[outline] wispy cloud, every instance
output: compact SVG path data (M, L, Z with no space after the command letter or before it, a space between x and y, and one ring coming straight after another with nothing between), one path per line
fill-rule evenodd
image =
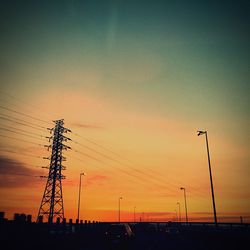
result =
M103 128L102 126L91 124L87 124L83 123L85 124L81 123L72 123L71 126L74 127L80 128L91 129L99 129Z
M102 185L108 178L109 177L102 175L97 175L99 174L91 176L86 176L86 180L85 182L86 186L94 185L95 184Z
M95 185L102 185L110 178L104 175L94 174L92 175L88 175L84 176L83 183L84 186L87 187ZM71 179L71 180L66 178L63 182L63 185L66 186L77 186L78 189L79 181L78 179Z
M39 178L34 177L41 175L41 171L29 168L22 163L13 159L8 158L4 156L0 156L0 187L3 188L9 188L24 187L34 185L38 180L39 182Z

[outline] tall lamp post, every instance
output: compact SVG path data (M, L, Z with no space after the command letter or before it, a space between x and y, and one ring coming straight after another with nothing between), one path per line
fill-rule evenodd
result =
M80 179L79 186L79 190L78 205L78 213L77 218L79 222L80 209L80 205L81 191L81 178L84 174L85 176L85 173L80 173Z
M174 210L176 214L176 220L178 223L178 216L177 209Z
M118 202L118 220L120 224L120 201L122 198L123 197L119 197Z
M185 207L186 217L186 223L188 223L188 217L187 212L187 208L186 195L186 191L184 187L179 188L184 191Z
M213 183L212 176L212 172L211 168L210 157L208 141L207 131L197 131L198 133L197 135L199 136L205 134L206 142L207 153L208 161L209 171L210 177L210 181L212 197L213 206L214 216L214 222L217 227L217 220L216 209L214 193Z
M135 211L136 207L134 205L134 222L136 222Z
M179 222L181 222L181 213L180 206L180 202L177 202L177 204L179 208Z

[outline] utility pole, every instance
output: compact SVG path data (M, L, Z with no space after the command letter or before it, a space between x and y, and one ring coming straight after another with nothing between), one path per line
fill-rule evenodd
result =
M179 208L179 222L181 222L181 213L180 206L180 202L177 202L177 204Z
M123 197L119 197L118 202L118 220L120 224L120 201L122 198Z
M62 161L66 161L66 158L62 154L63 150L71 149L72 148L62 143L72 139L70 139L62 134L72 131L64 127L64 123L63 119L54 121L56 127L49 129L51 134L54 133L49 137L47 137L52 144L48 146L44 145L49 149L47 150L52 149L50 160L50 163L48 176L46 176L47 180L43 196L39 210L37 218L37 223L40 216L44 216L45 215L48 219L48 223L53 223L53 219L56 218L64 219L64 211L62 189L62 179L66 179L64 175L62 175L62 170L66 170L66 167L62 165Z
M175 208L176 220L178 223L178 217L177 210Z
M215 200L214 191L212 175L211 165L210 161L210 157L208 141L207 131L196 131L198 132L198 136L205 134L206 142L207 153L208 161L209 170L210 180L211 189L212 197L213 208L214 216L214 222L216 226L218 225L217 222L217 218L216 209Z
M81 177L86 174L82 173L80 173L79 189L78 206L78 213L77 218L79 223L80 215L80 205L81 191Z
M244 217L240 216L240 223L243 224L243 218Z
M187 206L186 195L186 191L184 187L179 188L184 191L184 195L185 205L186 219L186 223L188 223L188 219L187 210Z
M135 210L136 208L134 205L134 222L136 222Z

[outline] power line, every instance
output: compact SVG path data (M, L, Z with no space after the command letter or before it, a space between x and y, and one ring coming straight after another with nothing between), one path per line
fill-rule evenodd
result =
M38 138L34 136L30 135L20 132L5 128L0 127L0 130L2 130L17 134L21 135L35 139L41 139L43 138Z
M16 102L23 104L30 108L32 108L32 109L37 111L37 109L41 110L45 115L45 112L47 116L48 114L48 113L44 111L39 107L33 105L33 104L31 105L27 102L16 97L8 93L4 92L1 89L0 92L2 92L4 95L13 100ZM20 107L16 105L15 105L13 106ZM13 103L10 104L13 105ZM52 122L51 125L53 124Z
M113 172L111 171L113 170L108 169L108 170L104 167L101 165L98 168L98 170L100 170L99 168L103 168L101 169L105 171L105 173L109 172L107 173L111 174L111 176L114 176ZM82 159L75 157L66 155L66 156L77 160L81 162L84 162L84 159ZM136 179L135 181L135 178L132 178L129 183L130 187L131 182L138 184L138 180ZM143 182L142 184L147 187L149 187L149 184L151 189L152 189L152 186L147 182ZM95 167L92 166L92 167L88 164L85 166L90 167L92 168L92 171ZM129 175L129 177L135 177L130 175ZM140 178L139 181L141 181ZM125 174L124 172L123 174ZM127 173L126 174L127 176Z
M110 149L99 144L93 140L91 140L76 133L71 132L73 133L71 134L73 134L84 139L85 140L101 148L114 154L115 155L116 155L121 158L126 159L124 160L131 161L125 158L119 154Z
M115 155L127 161L132 162L119 154L110 149L99 144L93 141L78 134L74 133L74 134L99 147L105 150L110 152ZM0 107L0 108L5 109L18 114L23 115L30 118L40 121L46 122L47 124L51 124L44 120L42 120L36 117L28 115L29 114L22 113L12 109L1 106ZM122 163L119 161L109 156L103 154L97 151L92 149L89 147L82 145L86 148L100 155L101 155L107 159L114 161L119 164L124 165L124 163ZM146 174L148 176L150 176L150 178L157 178L159 182L159 178L162 176L160 174L152 169L148 169L150 170L150 174ZM8 94L7 94L10 98L14 99L19 102L24 103L25 105L29 105L26 102L22 101L19 99ZM136 172L145 175L145 173L142 171L132 167L129 168ZM166 181L164 178L163 182L166 183ZM154 175L156 176L157 174L157 177L154 177ZM35 124L38 126L40 125ZM170 182L169 179L168 182ZM25 122L27 122L26 120ZM44 128L43 126L42 128ZM86 154L85 155L86 157ZM93 160L93 157L92 158Z
M35 168L46 168L42 166L37 166L31 165L24 163L21 164L25 165L25 167L29 167L30 169L30 167ZM14 162L11 161L7 164L15 165L17 163L13 161ZM6 156L5 155L5 157L6 157Z
M82 144L78 142L71 140L77 144L81 145L81 146L86 148L92 151L101 155L106 158L116 162L122 165L125 165L137 172L141 174L145 174L146 173L142 171L133 167L130 165L125 164L116 159L113 158L101 153L100 152ZM119 154L93 141L74 133L74 134L79 136L95 145L108 151L114 154L123 159L132 163L134 163L130 161ZM155 175L159 175L160 174L152 169L149 169L150 173L155 173ZM150 174L150 177L157 178L159 178L159 176L155 177L152 176L152 174ZM166 182L165 178L164 180L164 184ZM146 175L148 175L147 173Z
M151 178L156 181L165 184L163 185L170 184L176 187L177 190L181 184L182 185L179 180L172 177L171 176L172 181L170 180L168 175L168 179L164 179L160 173L151 168L147 168L148 171L150 171L146 173L140 170L135 168L130 165L122 163L119 161L113 158L103 154L96 150L93 150L93 149L78 142L73 141L76 143L92 151L93 152L97 153L108 159L109 159L118 163L121 165L125 165L129 167L132 170L136 172ZM129 162L132 163L134 163L121 155L101 145L94 141L75 133L72 133L99 147L114 154L120 158L124 159ZM195 187L192 187L192 188L195 193L203 194L205 193L201 192L197 187L195 192Z
M45 132L44 131L44 130L41 129L27 124L21 122L15 121L12 119L11 119L5 117L1 117L0 115L0 119L6 120L10 122L18 124L32 128L37 130Z
M87 157L100 163L104 163L104 162L98 159L87 154L80 151L79 151L72 149L72 151L73 151Z
M128 175L131 177L135 178L141 181L143 181L144 184L149 184L148 179L146 179L146 177L139 176L125 170L120 168L119 169L112 166L111 166L112 168L117 170L118 171L122 172L123 174ZM155 185L157 185L159 187L166 189L170 191L171 189L168 185L168 187L164 185L160 184L156 181L154 179L150 179L150 181L155 183ZM72 150L74 151L90 158L94 158L90 156L85 154L80 151ZM101 163L105 163L96 158L93 159Z
M145 178L150 178L150 182L153 182L158 184L158 186L160 182L161 187L168 185L167 188L169 190L173 190L177 191L182 184L177 178L177 180L172 177L168 176L167 179L164 179L161 175L159 179L159 173L150 168L148 172L146 172L146 173L133 167L129 166L129 168L134 171L140 174L140 179L143 174L144 178L143 179L147 181L149 180ZM192 193L195 193L200 195L204 195L204 192L200 191L200 189L193 187L189 187L192 188ZM92 151L97 153L98 152L100 156L101 155L104 156L103 154L95 150L84 145L81 146L85 146L84 147L89 149ZM124 164L119 161L115 160L116 163L119 162L119 164L124 166L128 166L127 164ZM112 158L106 155L105 154L105 158L107 159L111 159ZM79 145L81 144L79 143L78 143ZM113 157L112 160L114 160ZM170 180L171 178L172 180L172 181Z
M71 158L69 159L74 159L82 163L86 161L82 158L80 158L70 155L69 155L65 153L64 155L68 158L66 159ZM95 170L96 166L90 165L88 163L84 165L87 167L92 169L90 170ZM101 165L101 167L104 171L105 169L105 172L110 172L110 171L106 169L106 168Z
M50 124L50 125L52 124L46 121L35 117L21 112L17 111L14 110L0 105L0 108L6 110L7 110L14 113L25 116L32 119L42 122L47 123L45 124Z
M39 176L24 174L13 173L9 174L3 174L6 175L12 175L10 176L14 175L21 176L36 177L41 178L41 176Z
M111 160L123 165L122 163L117 160L102 153L101 153L98 151L82 144L73 140L72 140L73 142L89 150L102 156L107 159Z
M150 178L150 181L153 182L157 182L157 185L164 189L171 190L175 192L177 191L179 186L175 184L175 189L169 187L168 185L167 189L165 185L167 185L166 181L164 181L164 185L158 183L161 182L162 184L162 182L156 179L156 178L149 174L145 174L145 173L137 169L133 168L129 168L136 172L141 174L146 175L147 178ZM103 154L98 151L74 141L75 143L83 146L83 147L88 149L106 158L107 159L111 160L124 166L124 165L126 165L121 162L114 159L113 158ZM117 170L122 172L122 173L138 179L142 180L142 179L146 181L147 184L148 180L148 179L143 178L141 175L139 176L131 173L119 168L120 169L115 169ZM87 154L80 151L74 150L72 151L74 151L88 157L89 158L93 159L92 156L88 155ZM95 160L101 163L104 163L95 157L94 160ZM79 161L83 161L85 160L81 160ZM144 183L145 185L145 182Z
M145 178L150 178L150 181L154 182L161 183L160 185L166 185L166 181L162 181L158 179L151 174L150 173L146 173L142 171L130 166L119 161L113 158L101 153L100 152L95 150L91 148L81 144L74 141L76 143L96 153L97 153L102 156L109 160L110 160L119 164L119 165L126 166L133 171L138 173L139 175L140 173L140 177L144 176L143 180L144 179L145 181ZM129 173L128 171L127 173Z
M30 143L35 145L42 146L42 147L45 145L40 144L25 140L13 137L9 136L3 135L0 134L0 137L3 137L15 140L23 142Z
M150 178L150 180L154 182L160 183L162 184L160 184L163 188L162 183L164 186L167 185L166 180L163 181L149 173L146 173L133 167L129 166L128 165L121 162L111 157L99 152L99 151L93 149L78 142L71 140L75 143L82 146L82 147L86 148L91 151L96 153L107 159L117 163L123 166L127 166L132 170L140 174L140 175L144 175L145 177L143 178L145 181L145 178ZM99 159L96 158L80 151L75 150L75 152L79 153L87 157L99 162L104 163L104 162ZM176 188L177 189L179 185L175 184L174 185ZM131 173L126 171L125 172L131 176ZM170 182L168 179L168 183ZM125 171L123 170L122 170L123 172ZM135 176L134 174L133 176ZM168 188L169 190L169 187Z
M38 137L42 137L47 138L45 136L32 132L22 129L13 127L8 125L8 129L16 130L26 133L38 136Z
M129 166L129 168L138 173L142 175L145 175L156 180L156 179L161 182L158 178L162 176L160 174L152 169L150 169L150 174L144 174L146 173L133 167ZM87 141L105 150L110 152L115 155L126 160L127 161L132 162L119 154L95 142L79 135L78 134L74 134L81 137ZM1 108L17 114L25 116L29 118L44 122L48 123L46 124L51 124L44 120L42 120L36 117L28 115L29 114L22 113L12 109L1 106L0 107ZM87 148L87 149L100 155L121 165L125 165L125 164L111 157L101 153L89 147L83 145L83 147ZM23 101L21 101L14 97L10 95L9 96L13 99L15 99L26 104L26 105L28 104ZM17 123L26 126L28 126L24 124L19 122L15 122ZM31 123L23 120L23 122L32 124ZM89 156L93 159L97 160L97 159L91 156ZM33 124L33 125L41 127L42 126L36 125L38 124ZM163 182L166 183L166 181L164 178ZM88 157L87 154L85 154L83 155ZM15 119L20 120L22 119L15 118ZM157 176L157 177L152 176L154 175ZM168 182L170 182L169 179ZM31 127L34 128L33 126Z
M12 153L17 154L24 156L25 156L31 157L38 158L42 159L43 157L31 154L28 154L23 152L19 152L12 150L4 149L0 148L0 152Z
M48 129L45 127L32 122L24 120L24 119L14 117L8 114L8 115L4 113L0 113L1 116L8 118L12 120L16 120L30 125L38 127L44 129Z
M130 175L129 176L137 179L140 178L124 170L116 169L114 167L112 168L126 175ZM72 150L72 151L82 154L87 157L92 159L92 157L81 152ZM104 163L105 165L105 163L96 158L93 160L95 160L99 163ZM101 165L100 167L105 171L107 171L107 169ZM80 161L81 161L81 162L85 160L74 157L75 158ZM147 182L143 182L143 184L147 185L148 184ZM141 181L143 180L138 179Z

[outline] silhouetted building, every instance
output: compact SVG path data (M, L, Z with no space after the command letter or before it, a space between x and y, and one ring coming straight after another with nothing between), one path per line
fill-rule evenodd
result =
M14 213L14 221L19 221L20 219L20 214L18 213Z
M38 218L38 223L43 223L43 216L41 214Z
M5 212L0 212L0 220L3 220L5 215Z
M29 224L30 223L32 222L32 215L28 214L30 215L27 215L26 220Z
M22 213L19 218L20 218L21 223L22 222L25 222L26 220L26 214Z

